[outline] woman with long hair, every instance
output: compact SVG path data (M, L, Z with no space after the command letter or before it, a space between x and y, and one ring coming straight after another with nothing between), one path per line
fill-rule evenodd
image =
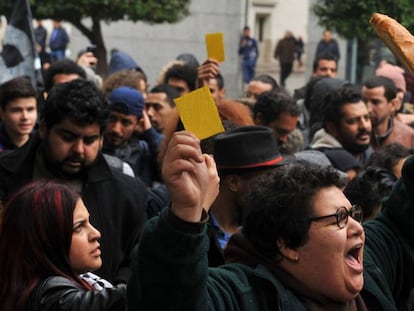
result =
M41 181L36 181L25 186L15 193L5 204L1 212L0 226L0 305L2 310L24 311L33 310L98 310L123 310L125 303L125 288L114 288L107 282L88 272L98 269L102 263L99 244L100 232L89 223L89 214L78 193L67 186L53 182ZM97 280L91 281L91 275Z

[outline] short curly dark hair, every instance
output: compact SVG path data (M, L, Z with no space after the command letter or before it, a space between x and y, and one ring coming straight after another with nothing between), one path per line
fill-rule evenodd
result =
M352 180L348 184L344 190L345 195L352 204L356 204L361 206L364 214L364 219L370 219L374 218L380 207L384 198L390 194L393 187L397 180L397 179L394 175L383 168L374 166L370 166L361 172Z
M344 117L343 112L343 107L348 104L355 104L360 103L363 99L362 95L361 90L351 85L347 85L331 91L325 98L322 108L322 119L325 129L328 123L332 123L338 127L341 119Z
M64 59L56 62L51 65L44 75L44 87L46 92L49 92L54 85L54 77L59 74L76 74L81 78L86 79L86 73L82 67L72 60L68 59Z
M103 94L96 86L93 82L82 79L76 79L67 83L59 84L52 88L41 112L40 118L40 122L44 124L49 131L55 124L59 123L66 118L78 125L83 126L94 124L99 124L102 133L104 129L108 115L108 104Z
M332 186L341 187L342 183L339 176L333 167L329 166L323 168L317 165L295 162L264 174L255 180L254 186L249 198L248 208L243 226L243 232L246 237L259 252L274 260L281 260L282 256L277 246L276 241L284 241L285 245L294 249L304 245L308 239L308 233L310 225L309 219L313 214L313 208L312 203L315 196L321 190Z
M175 64L169 68L165 74L164 83L168 83L169 79L172 78L180 79L184 80L187 84L190 90L191 91L195 90L196 86L197 74L197 68L195 68L190 65L186 64L180 64L182 63L178 64Z
M279 118L282 113L287 113L292 116L299 116L300 110L298 106L295 101L291 97L284 94L280 92L267 91L262 93L258 96L257 100L253 107L253 113L254 119L260 112L264 120L265 124L268 124L275 120Z
M409 148L401 144L397 143L391 143L380 148L374 151L371 155L367 160L364 166L366 168L370 166L375 166L380 167L386 169L390 173L394 175L394 169L397 164L401 160L410 156L414 154L414 148Z

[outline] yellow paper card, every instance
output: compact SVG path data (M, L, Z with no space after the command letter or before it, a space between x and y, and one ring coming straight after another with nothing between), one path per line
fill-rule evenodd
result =
M222 32L217 32L219 33L210 33L205 35L205 39L207 51L207 57L210 58L217 60L219 62L223 62L225 59L224 41L224 37Z
M185 129L192 132L201 140L222 132L225 130L220 119L216 105L208 87L206 86L185 95L175 99L174 100Z

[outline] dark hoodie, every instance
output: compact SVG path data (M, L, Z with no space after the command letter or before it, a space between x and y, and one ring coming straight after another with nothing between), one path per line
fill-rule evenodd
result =
M309 111L310 116L309 123L310 132L309 136L309 141L311 141L314 133L322 127L321 123L323 114L323 107L326 96L331 92L342 87L350 84L348 81L334 78L327 77L323 77L317 81L313 85L307 92L305 104L306 107Z
M143 69L139 66L131 56L125 52L121 51L117 51L117 52L112 53L110 61L109 75L110 75L116 72L126 69L134 69L143 73L144 73Z

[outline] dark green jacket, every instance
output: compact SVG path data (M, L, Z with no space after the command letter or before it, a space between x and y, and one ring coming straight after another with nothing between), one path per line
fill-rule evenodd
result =
M209 245L205 224L195 225L187 224L187 228L179 227L174 223L174 216L166 209L156 218L150 220L145 226L139 245L134 251L133 266L133 273L128 285L128 310L178 310L183 311L220 310L224 311L239 310L253 311L280 310L306 310L300 301L290 290L283 286L265 266L251 267L242 263L225 265L219 268L208 268L207 250ZM361 294L368 308L372 310L391 311L401 309L407 298L411 285L411 268L413 264L414 226L414 208L412 198L414 194L414 158L410 158L403 170L404 182L399 181L391 195L386 201L384 212L375 220L365 224L366 240L364 255L364 288Z

